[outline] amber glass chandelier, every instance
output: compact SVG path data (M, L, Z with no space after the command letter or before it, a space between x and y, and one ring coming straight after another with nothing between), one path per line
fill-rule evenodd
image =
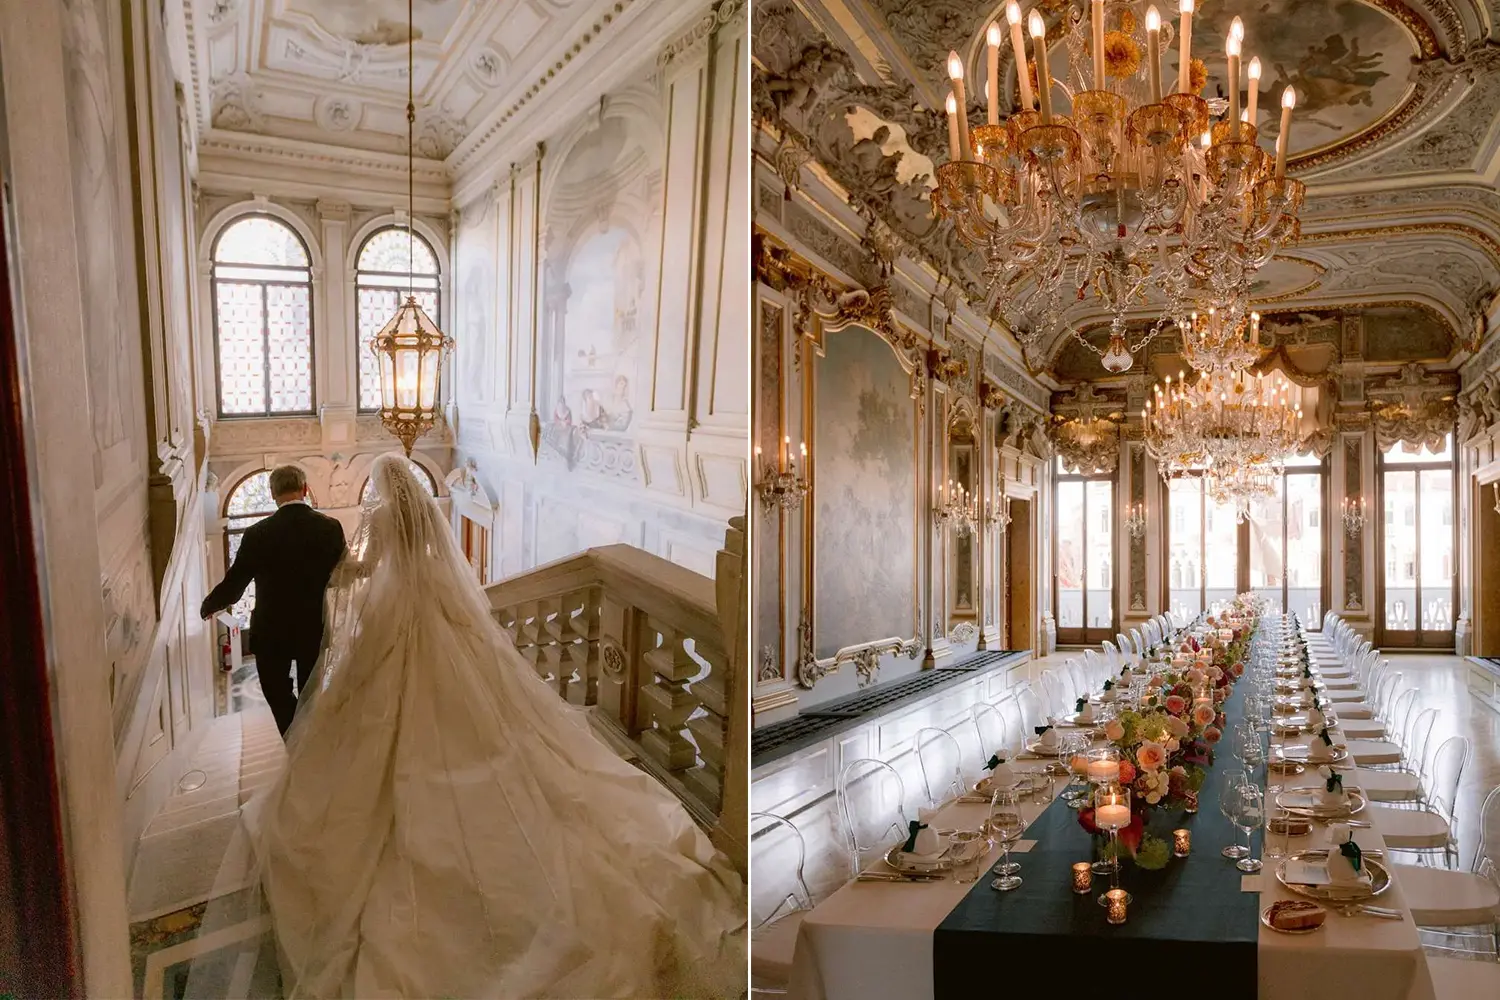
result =
M416 441L436 424L441 363L443 356L454 343L419 305L414 294L415 277L410 268L415 259L414 208L414 20L412 14L412 0L408 0L408 201L407 228L412 247L408 260L409 270L409 293L394 315L371 340L371 347L377 360L381 395L380 415L383 426L400 440L408 458Z
M1180 30L1163 21L1156 7L1132 0L1099 0L1066 9L1060 26L1068 55L1055 74L1049 59L1048 26L1038 9L1024 16L1035 63L1026 60L1021 6L1012 0L1005 9L1017 72L1020 109L1002 119L999 110L998 52L1006 37L998 21L987 28L987 122L970 130L962 59L950 52L949 161L936 168L935 211L985 256L984 274L1025 350L1066 325L1065 312L1093 298L1111 314L1110 338L1102 349L1072 331L1111 373L1130 369L1134 355L1172 320L1186 318L1193 300L1227 303L1243 297L1250 278L1280 246L1296 236L1304 186L1285 176L1286 145L1295 93L1286 88L1275 157L1258 145L1259 60L1251 60L1248 107L1240 108L1242 23L1237 17L1225 46L1229 100L1200 98L1207 71L1190 53L1193 0L1180 0ZM1133 343L1127 338L1126 315L1143 306L1153 291L1163 303L1161 318ZM1174 86L1162 80L1162 50L1178 41L1180 69ZM1055 90L1067 99L1066 109L1053 106Z

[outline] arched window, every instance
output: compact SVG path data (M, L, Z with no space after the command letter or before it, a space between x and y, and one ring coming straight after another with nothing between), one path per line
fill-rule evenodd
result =
M230 493L224 510L228 521L226 532L226 568L233 563L245 531L250 527L276 511L276 505L270 490L268 469L246 476ZM230 611L240 622L242 627L248 627L251 612L255 602L255 592L253 582Z
M422 466L411 459L407 459L408 465L429 496L436 497L437 493L434 479L430 473ZM372 499L376 493L372 477L366 479L361 495L361 503L366 502Z
M219 415L227 417L314 413L310 255L300 237L287 225L269 216L246 216L226 227L215 244L211 274Z
M435 322L439 322L439 271L436 254L424 238L402 227L389 227L376 232L366 239L357 256L356 287L358 314L358 395L360 413L380 410L381 398L377 360L370 346L371 340L392 317L410 288L421 307Z

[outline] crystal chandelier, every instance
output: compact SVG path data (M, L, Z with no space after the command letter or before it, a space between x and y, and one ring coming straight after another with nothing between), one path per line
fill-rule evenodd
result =
M1183 359L1197 371L1211 371L1217 369L1242 370L1254 364L1260 358L1260 315L1254 311L1245 318L1242 305L1235 303L1225 310L1211 307L1204 313L1192 312L1186 323L1180 324Z
M1283 244L1297 235L1303 185L1285 177L1285 151L1295 93L1286 87L1275 161L1257 143L1258 59L1250 65L1249 105L1241 115L1239 53L1244 28L1237 17L1226 45L1230 99L1210 102L1198 96L1207 72L1189 53L1194 0L1181 0L1180 69L1173 93L1164 92L1160 56L1175 34L1155 9L1134 0L1092 0L1088 19L1079 7L1068 7L1062 27L1068 58L1055 78L1049 64L1046 23L1037 9L1027 15L1039 86L1033 89L1022 37L1020 6L1013 0L1006 7L1010 43L1018 72L1020 110L999 121L998 52L1004 38L998 21L987 29L987 123L969 130L962 59L950 52L949 161L936 168L935 211L986 257L984 275L1025 350L1067 325L1064 312L1092 296L1111 314L1110 340L1103 350L1072 330L1111 373L1130 369L1133 357L1203 289L1218 303L1241 298L1251 276ZM1153 290L1166 300L1160 319L1133 343L1126 337L1126 318ZM1069 115L1053 111L1054 88L1069 100Z
M409 284L408 294L393 316L371 340L370 345L377 361L381 398L380 418L383 426L401 441L408 458L416 441L436 424L441 361L444 355L453 345L453 341L419 305ZM408 134L408 202L407 225L411 245L408 258L410 283L415 281L411 268L415 260L414 209L414 129L415 115L413 65L414 32L411 0L408 0L408 99L407 112Z
M960 483L956 484L949 480L945 500L934 509L933 516L940 526L949 524L959 536L972 533L982 520L975 497Z
M1053 438L1064 467L1083 475L1103 474L1114 471L1118 463L1119 441L1119 429L1117 424L1107 417L1093 416L1059 420L1053 432Z
M1301 407L1288 380L1279 373L1267 376L1222 368L1201 374L1189 385L1181 373L1175 386L1170 376L1155 388L1142 413L1145 444L1164 478L1188 475L1208 477L1210 495L1219 503L1233 503L1241 518L1247 514L1251 500L1271 493L1285 456L1295 450L1300 440Z

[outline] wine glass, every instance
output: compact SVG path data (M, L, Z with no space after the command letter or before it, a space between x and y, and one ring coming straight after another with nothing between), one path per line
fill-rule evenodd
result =
M1060 759L1066 762L1069 770L1069 782L1063 794L1064 801L1071 807L1079 808L1088 800L1087 767L1088 760L1086 753L1090 743L1089 738L1080 733L1073 733L1064 737L1062 744L1062 754Z
M1022 879L1015 874L1020 870L1020 865L1010 860L1010 848L1021 836L1025 827L1019 804L1019 797L1012 789L997 789L991 799L990 816L988 825L990 837L1003 846L1002 861L993 868L993 872L1001 877L991 882L992 887L1002 891L1009 891L1022 884Z
M1245 855L1235 864L1238 870L1249 873L1260 872L1263 863L1253 856L1250 845L1253 831L1262 825L1265 816L1264 795L1256 785L1248 783L1240 786L1233 803L1234 809L1233 821L1238 830L1244 832L1246 839Z
M1222 776L1220 784L1220 807L1222 815L1232 824L1236 822L1240 789L1250 784L1248 776L1243 770L1229 770ZM1233 859L1244 858L1250 853L1248 849L1239 846L1237 835L1232 844L1223 848L1221 852L1222 856Z

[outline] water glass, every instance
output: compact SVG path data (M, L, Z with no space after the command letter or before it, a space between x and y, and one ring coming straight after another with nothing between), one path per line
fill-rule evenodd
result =
M996 791L992 797L988 827L990 837L1002 846L1003 854L1001 861L992 870L1001 877L991 882L992 887L1002 891L1009 891L1023 883L1016 874L1020 869L1020 865L1010 860L1010 847L1020 839L1025 827L1018 796L1011 790L1002 789Z
M1253 831L1261 826L1265 820L1264 795L1258 787L1252 784L1244 784L1239 787L1239 793L1235 801L1233 821L1238 829L1245 834L1247 845L1244 849L1245 855L1235 864L1238 870L1248 873L1260 872L1263 863L1253 856L1251 847Z
M1232 824L1236 823L1239 812L1240 792L1243 787L1250 784L1249 776L1242 770L1229 770L1220 778L1220 807L1222 815ZM1240 847L1237 836L1233 843L1223 848L1221 852L1222 856L1233 859L1242 859L1250 853L1248 848Z

